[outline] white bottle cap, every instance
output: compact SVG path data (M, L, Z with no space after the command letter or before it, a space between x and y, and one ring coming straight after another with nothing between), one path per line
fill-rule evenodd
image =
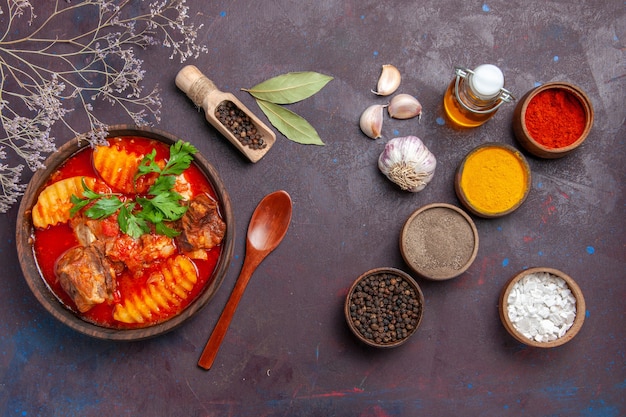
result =
M473 70L474 74L469 77L469 81L470 87L477 97L483 100L489 100L497 97L504 86L504 76L501 70L497 66L490 64L484 64L478 66Z

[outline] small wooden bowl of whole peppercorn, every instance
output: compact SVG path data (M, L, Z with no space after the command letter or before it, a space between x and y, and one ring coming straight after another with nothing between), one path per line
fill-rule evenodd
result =
M594 113L590 98L578 87L568 82L550 82L537 87L531 90L524 95L515 108L513 118L513 127L516 139L530 153L541 158L552 159L560 158L569 154L581 145L587 138L593 124Z
M374 347L389 348L398 346L407 341L409 337L415 333L422 319L424 306L424 296L419 286L412 277L400 270L393 268L377 268L368 271L360 276L352 285L346 298L344 310L348 325L354 334L364 343Z

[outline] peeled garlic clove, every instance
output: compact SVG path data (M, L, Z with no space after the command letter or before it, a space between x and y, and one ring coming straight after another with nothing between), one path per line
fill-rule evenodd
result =
M388 105L371 105L362 112L359 123L361 129L364 134L373 139L377 139L381 137L382 126L383 122L383 109Z
M399 86L401 81L401 75L398 69L394 66L389 64L382 65L382 70L377 85L377 91L372 90L373 93L379 95L383 96L387 96L395 92Z
M421 103L414 97L408 94L398 94L391 99L387 109L390 117L397 119L409 119L418 116L421 120L422 108Z

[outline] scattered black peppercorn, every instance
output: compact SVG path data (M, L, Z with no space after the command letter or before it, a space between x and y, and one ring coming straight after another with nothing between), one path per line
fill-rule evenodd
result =
M355 329L362 337L375 344L384 345L397 343L406 338L415 330L419 323L422 307L416 290L404 277L385 272L368 275L357 284L349 297L349 315Z
M263 149L268 145L260 134L258 133L256 127L248 115L240 109L231 101L224 101L217 106L215 112L216 117L235 137L243 145L255 150Z

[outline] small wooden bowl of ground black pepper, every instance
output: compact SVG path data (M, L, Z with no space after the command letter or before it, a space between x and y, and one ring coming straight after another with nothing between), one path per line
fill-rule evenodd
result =
M569 154L577 148L586 140L593 124L594 116L593 108L589 98L579 87L567 82L550 82L530 90L518 103L514 111L513 120L513 127L516 139L530 153L541 158L552 159L560 158Z
M459 208L453 205L444 203L434 203L423 206L412 213L405 223L400 235L400 251L407 265L417 274L423 278L440 281L455 278L467 270L476 258L479 245L479 239L478 232L474 223L469 215Z
M410 336L414 334L422 320L424 305L424 296L419 286L411 276L400 270L393 268L377 268L368 271L360 276L352 285L346 298L344 309L346 319L349 327L359 340L370 346L384 348L396 347L406 342Z

